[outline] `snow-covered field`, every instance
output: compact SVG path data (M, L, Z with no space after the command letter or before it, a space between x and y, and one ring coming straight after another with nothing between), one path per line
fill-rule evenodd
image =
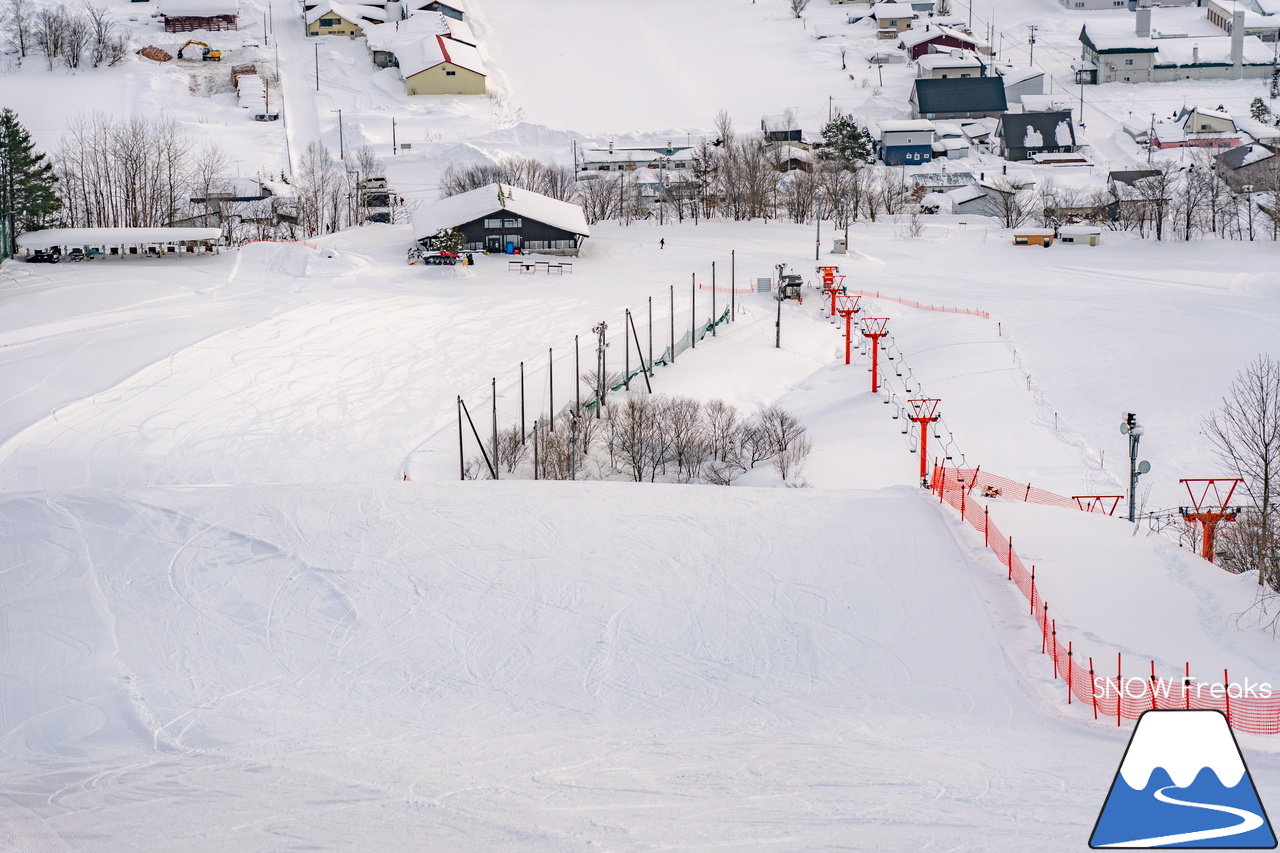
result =
M678 328L690 324L690 278L744 288L783 262L812 279L814 229L776 222L597 225L571 276L520 276L495 257L465 268L406 267L407 226L371 226L317 239L322 249L262 243L204 258L0 266L0 850L1082 850L1129 733L1064 700L1021 600L979 539L915 485L918 459L893 405L870 393L866 357L844 366L841 329L824 318L816 292L783 308L781 349L774 348L775 304L765 295L739 294L735 322L655 375L655 391L727 400L746 410L777 401L802 417L815 444L799 489L783 489L770 469L754 470L731 488L620 483L457 482L456 395L484 416L495 377L502 425L518 421L518 364L526 363L530 416L541 408L553 351L557 406L571 400L573 337L589 363L595 322L608 320L615 366L625 309L663 345L672 291ZM0 95L48 149L80 109L164 113L229 148L242 173L281 171L315 137L337 150L340 108L347 142L390 152L391 118L413 148L394 157L388 176L406 196L430 199L439 169L509 154L567 159L572 142L701 135L723 107L743 129L790 106L814 129L834 105L873 119L902 115L911 68L866 65L864 37L814 40L811 26L839 26L847 10L817 2L800 22L778 1L625 4L472 0L497 98L404 98L392 73L371 68L361 42L331 38L316 47L301 36L295 3L245 1L245 29L219 36L230 60L219 68L144 65L72 74L32 64L0 77ZM1150 242L1108 232L1101 247L1018 248L992 223L931 216L920 238L892 220L852 227L850 256L826 256L862 291L990 312L990 320L864 299L893 335L890 390L941 397L944 426L930 453L1065 494L1123 491L1125 445L1119 413L1134 410L1144 424L1145 508L1185 503L1177 479L1222 473L1198 430L1237 370L1261 351L1280 357L1280 287L1273 243ZM1254 590L1159 537L1115 520L999 501L992 509L1084 652L1209 672L1280 685L1275 640L1243 619ZM1094 179L1146 157L1116 130L1129 111L1170 110L1186 96L1242 112L1262 83L1091 87L1085 97ZM996 9L1008 59L1017 63L1028 21L1042 26L1035 59L1064 87L1080 21L1049 0L1007 0ZM273 63L278 50L286 117L278 126L250 122L215 77L245 57ZM1241 736L1263 802L1280 797L1280 742ZM177 45L124 0L112 8L138 18L138 44Z
M768 474L734 487L457 481L453 395L469 393L482 411L489 375L512 378L512 368L677 285L677 315L687 316L687 275L734 250L739 285L784 259L803 272L812 231L782 224L706 225L601 227L571 277L525 277L486 257L470 270L403 266L401 226L327 237L334 258L296 246L254 246L203 260L5 267L3 502L3 840L9 849L420 849L758 849L1079 849L1090 829L1128 732L1067 705L1038 654L1038 633L981 543L912 484L917 463L889 410L870 390L865 358L844 367L842 332L822 318L818 297L784 307L782 350L773 349L773 303L742 294L736 323L655 376L656 389L751 405L778 400L804 416L816 443L801 490L775 488ZM1238 363L1274 343L1274 281L1250 270L1249 251L1223 270L1211 245L1123 243L1048 251L1013 247L1001 234L941 221L917 241L885 222L852 231L858 254L839 260L856 287L992 311L991 321L873 301L926 393L941 397L948 430L969 463L1072 494L1114 479L1122 438L1113 423L1126 405L1143 416L1154 506L1177 502L1176 476L1216 471L1194 428ZM1004 507L998 519L1041 570L1073 636L1171 669L1186 659L1275 682L1272 640L1229 624L1252 591L1158 537L1131 537L1122 522L1030 507ZM1280 790L1270 739L1244 739L1264 799ZM1225 351L1207 364L1188 343L1193 329L1218 329Z

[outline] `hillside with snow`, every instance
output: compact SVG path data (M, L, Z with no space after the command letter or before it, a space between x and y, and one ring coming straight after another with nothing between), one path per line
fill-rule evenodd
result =
M1273 241L1154 240L1107 230L1100 246L1022 247L992 218L944 215L854 222L846 255L831 254L832 224L715 220L597 222L570 274L520 273L499 255L454 268L405 264L409 224L367 225L297 243L254 243L208 256L0 265L0 838L2 851L414 850L1083 850L1133 730L1072 701L1041 650L1043 636L981 536L918 484L919 434L906 421L908 397L938 397L942 416L927 455L1066 495L1121 494L1128 476L1121 412L1140 415L1143 512L1185 504L1179 479L1223 473L1199 427L1239 369L1261 352L1280 358L1280 288ZM197 140L220 140L243 175L291 173L309 143L376 146L395 190L425 204L444 169L520 155L568 163L575 145L696 143L724 108L743 132L790 107L814 131L837 106L867 119L902 118L914 68L868 63L875 33L838 5L815 4L799 19L779 0L600 5L470 0L468 14L493 80L493 98L405 97L393 69L374 69L361 39L305 39L295 4L243 0L241 30L217 35L229 61L219 69L126 63L74 72L7 60L0 93L48 151L82 109L171 115ZM1160 676L1280 683L1275 637L1258 618L1254 578L1227 574L1145 525L1002 497L989 502L1081 656ZM791 483L762 463L729 487L588 477L575 482L459 480L459 460L479 451L457 416L462 396L482 438L568 404L594 355L593 325L608 322L610 369L637 355L621 332L629 309L641 340L663 343L713 311L733 318L652 376L654 393L724 400L747 413L776 402L803 420L814 450ZM1243 113L1262 82L1092 87L1085 95L1090 167L1035 172L1085 184L1147 158L1118 127L1129 116L1201 96ZM1080 20L1051 0L1009 0L992 29L1018 63L1028 21L1042 25L1035 57L1063 92ZM817 238L821 264L836 264L870 316L888 318L882 394L872 394L866 344L844 365L844 332L813 285ZM244 57L272 66L284 121L247 120L220 77ZM1275 736L1237 735L1263 803L1280 798L1280 743ZM784 264L807 281L803 301L779 304L753 286ZM112 6L141 44L176 45L146 13L121 0ZM996 156L967 165L997 171Z

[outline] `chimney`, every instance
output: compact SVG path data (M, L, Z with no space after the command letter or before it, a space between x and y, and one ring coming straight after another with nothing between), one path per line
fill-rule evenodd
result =
M1193 65L1199 63L1198 45L1193 45L1192 52L1191 61Z
M1145 0L1139 0L1139 5L1136 11L1136 36L1143 38L1149 38L1151 34L1151 8Z
M1231 56L1235 78L1240 80L1243 76L1243 44L1245 25L1245 10L1237 8L1234 13L1231 31Z

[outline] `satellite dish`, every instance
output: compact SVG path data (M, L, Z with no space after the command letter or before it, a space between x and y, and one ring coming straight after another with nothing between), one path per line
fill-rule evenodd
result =
M1145 460L1139 462L1136 470L1138 474L1142 475L1147 473L1151 470L1151 466L1149 462Z

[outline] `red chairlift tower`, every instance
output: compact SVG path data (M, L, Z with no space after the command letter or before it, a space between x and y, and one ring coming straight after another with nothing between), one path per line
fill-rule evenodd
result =
M1102 513L1112 517L1124 495L1077 495L1072 497L1081 511L1092 513Z
M1242 508L1228 506L1237 486L1243 481L1239 478L1219 477L1215 478L1201 478L1179 479L1187 487L1193 507L1179 507L1180 514L1186 520L1199 522L1203 530L1201 556L1210 562L1214 563L1214 550L1213 546L1216 529L1219 523L1235 521ZM1226 488L1225 498L1221 491Z
M859 311L860 296L839 296L837 300L837 312L845 318L846 358L846 365L851 364L851 320L853 315Z
M889 318L862 318L862 332L865 337L869 338L871 342L872 368L872 393L877 393L879 388L878 375L878 355L880 339L887 335L886 329Z
M927 440L929 425L937 421L940 416L936 412L940 399L934 398L921 398L908 400L913 412L909 417L910 420L920 425L920 446L919 450L920 466L920 480L922 485L927 484Z
M837 312L836 299L838 295L844 293L844 284L845 276L839 274L839 266L820 266L815 269L822 275L822 288L824 295L831 295L831 307L830 316L834 317Z

